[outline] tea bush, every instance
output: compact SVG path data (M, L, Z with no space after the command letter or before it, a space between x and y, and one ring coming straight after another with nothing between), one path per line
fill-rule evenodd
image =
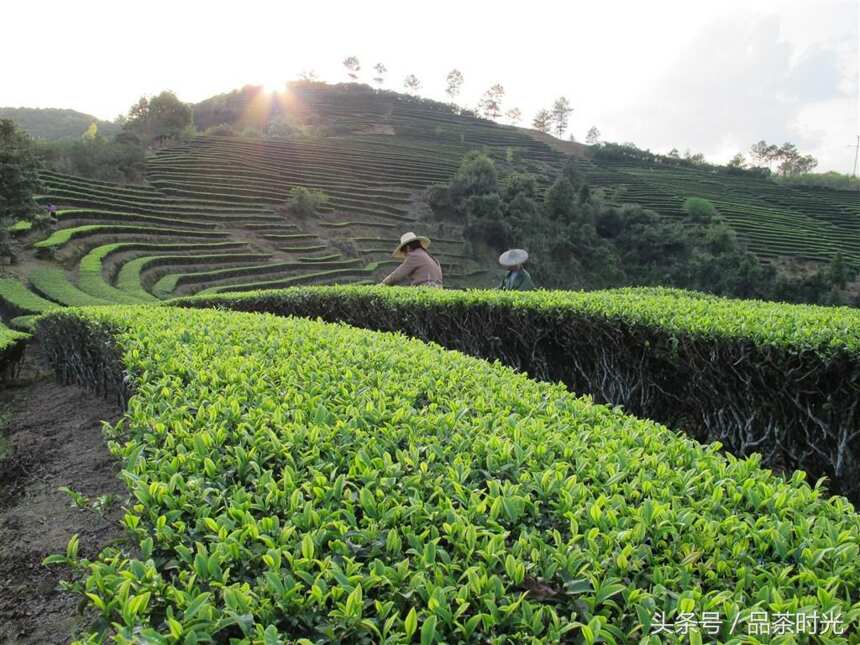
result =
M48 563L70 563L88 574L76 587L101 617L91 641L168 643L227 642L440 642L660 642L651 632L657 611L672 619L690 612L719 612L719 641L742 642L729 633L755 611L839 613L846 635L860 622L860 518L842 497L827 498L797 473L788 482L759 467L758 459L739 460L649 422L570 394L562 385L535 382L509 369L401 336L294 318L160 307L115 306L55 312L39 319L36 334L59 376L128 398L128 414L108 432L133 499L123 521L137 542L132 554L111 546L95 560L81 559L76 538ZM849 642L833 633L831 642Z
M786 469L804 468L812 477L830 477L832 489L860 502L860 327L860 313L855 309L726 299L673 289L623 289L592 292L544 292L522 293L393 289L377 287L322 287L193 298L174 301L184 306L209 306L321 318L379 330L397 331L484 358L496 359L543 380L563 381L576 392L592 394L598 401L622 405L629 412L683 429L702 441L719 441L737 455L762 453L765 465Z

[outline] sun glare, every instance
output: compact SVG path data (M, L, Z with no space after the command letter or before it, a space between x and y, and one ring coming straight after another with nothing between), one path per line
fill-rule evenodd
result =
M284 91L286 84L283 80L279 81L268 81L263 83L264 90L269 94L280 93Z

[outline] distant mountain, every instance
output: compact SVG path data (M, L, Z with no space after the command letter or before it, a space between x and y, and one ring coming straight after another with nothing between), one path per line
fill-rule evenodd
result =
M22 108L0 107L0 118L10 119L14 121L33 138L44 140L68 140L80 138L93 122L97 123L99 133L106 137L110 137L120 132L120 126L111 122L100 120L91 115L69 109L45 108Z

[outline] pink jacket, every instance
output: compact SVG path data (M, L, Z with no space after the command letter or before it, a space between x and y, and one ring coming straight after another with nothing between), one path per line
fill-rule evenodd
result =
M419 248L408 252L406 257L400 265L384 279L382 283L388 285L395 285L407 283L413 286L427 286L442 287L442 272L438 261L422 248Z

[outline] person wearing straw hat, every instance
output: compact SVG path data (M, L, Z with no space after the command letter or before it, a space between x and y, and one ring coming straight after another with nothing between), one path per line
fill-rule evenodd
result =
M528 259L528 252L522 249L510 249L501 254L498 260L501 266L505 267L508 271L499 288L503 290L517 290L522 291L535 289L535 286L530 275L523 266Z
M401 264L382 281L383 285L394 285L407 284L413 286L424 286L441 288L443 279L441 267L439 263L427 250L430 244L430 239L423 236L418 236L413 232L407 232L401 236L399 244L393 252L393 256L403 260Z

